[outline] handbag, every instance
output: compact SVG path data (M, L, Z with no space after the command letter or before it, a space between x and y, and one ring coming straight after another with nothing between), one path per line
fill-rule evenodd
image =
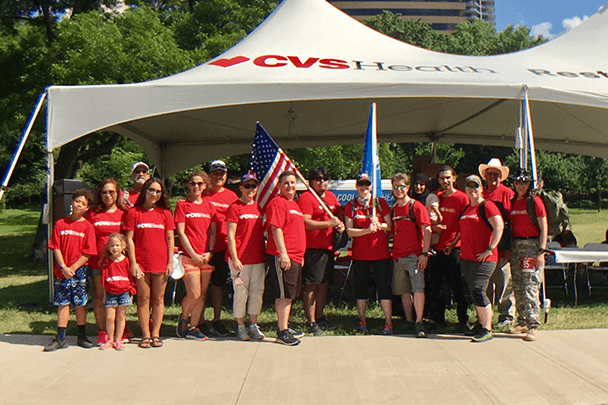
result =
M334 226L333 231L333 250L334 252L346 246L348 242L348 237L349 239L346 229L343 232L339 232Z
M185 270L182 263L182 257L183 253L180 251L176 253L175 253L173 257L173 271L171 275L171 279L172 278L175 280L180 279L184 276L185 272Z

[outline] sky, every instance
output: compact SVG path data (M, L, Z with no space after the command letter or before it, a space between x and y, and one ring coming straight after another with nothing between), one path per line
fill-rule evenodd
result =
M530 28L532 36L541 35L550 39L573 28L592 15L608 0L495 0L495 16L496 30L501 31L508 25L523 25Z

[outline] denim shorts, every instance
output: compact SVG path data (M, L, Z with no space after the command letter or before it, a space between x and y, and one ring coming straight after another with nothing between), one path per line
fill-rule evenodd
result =
M77 269L73 277L69 279L54 280L54 305L59 306L63 306L72 304L76 306L83 306L87 303L88 299L87 287L89 268L85 265Z
M128 306L132 304L132 297L128 291L121 294L113 294L106 291L106 298L105 307L109 307Z

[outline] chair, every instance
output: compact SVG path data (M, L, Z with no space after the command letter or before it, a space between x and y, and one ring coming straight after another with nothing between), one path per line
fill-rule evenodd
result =
M352 266L352 241L350 240L345 247L335 252L336 258L335 256L334 267L335 271L338 271L344 278L343 282L340 288L340 294L339 299L341 300L344 294L344 291L348 282ZM346 255L341 255L341 253L346 252Z
M556 271L561 273L562 281L562 286L550 286L546 285L545 279L545 275L543 273L543 283L545 284L545 288L563 288L567 297L569 295L568 290L567 279L567 275L568 263L557 263L553 255L547 255L544 270L547 271ZM557 242L549 241L551 242L547 242L547 249L552 250L561 249L561 245Z
M589 276L589 270L593 270L595 272L602 272L605 278L608 271L608 263L600 262L598 266L594 266L593 263L587 263L585 266L585 271L588 293L591 296L591 288L608 288L608 285L602 286L592 286L590 277ZM608 244L598 243L586 243L583 248L584 250L597 251L608 251Z

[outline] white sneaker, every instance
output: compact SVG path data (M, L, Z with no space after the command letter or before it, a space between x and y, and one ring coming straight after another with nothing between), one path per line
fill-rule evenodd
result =
M258 340L262 340L266 337L265 336L260 330L257 324L252 324L248 326L248 334L251 339Z
M237 329L237 338L240 340L244 341L248 341L250 338L248 334L247 328L243 325L239 325Z

